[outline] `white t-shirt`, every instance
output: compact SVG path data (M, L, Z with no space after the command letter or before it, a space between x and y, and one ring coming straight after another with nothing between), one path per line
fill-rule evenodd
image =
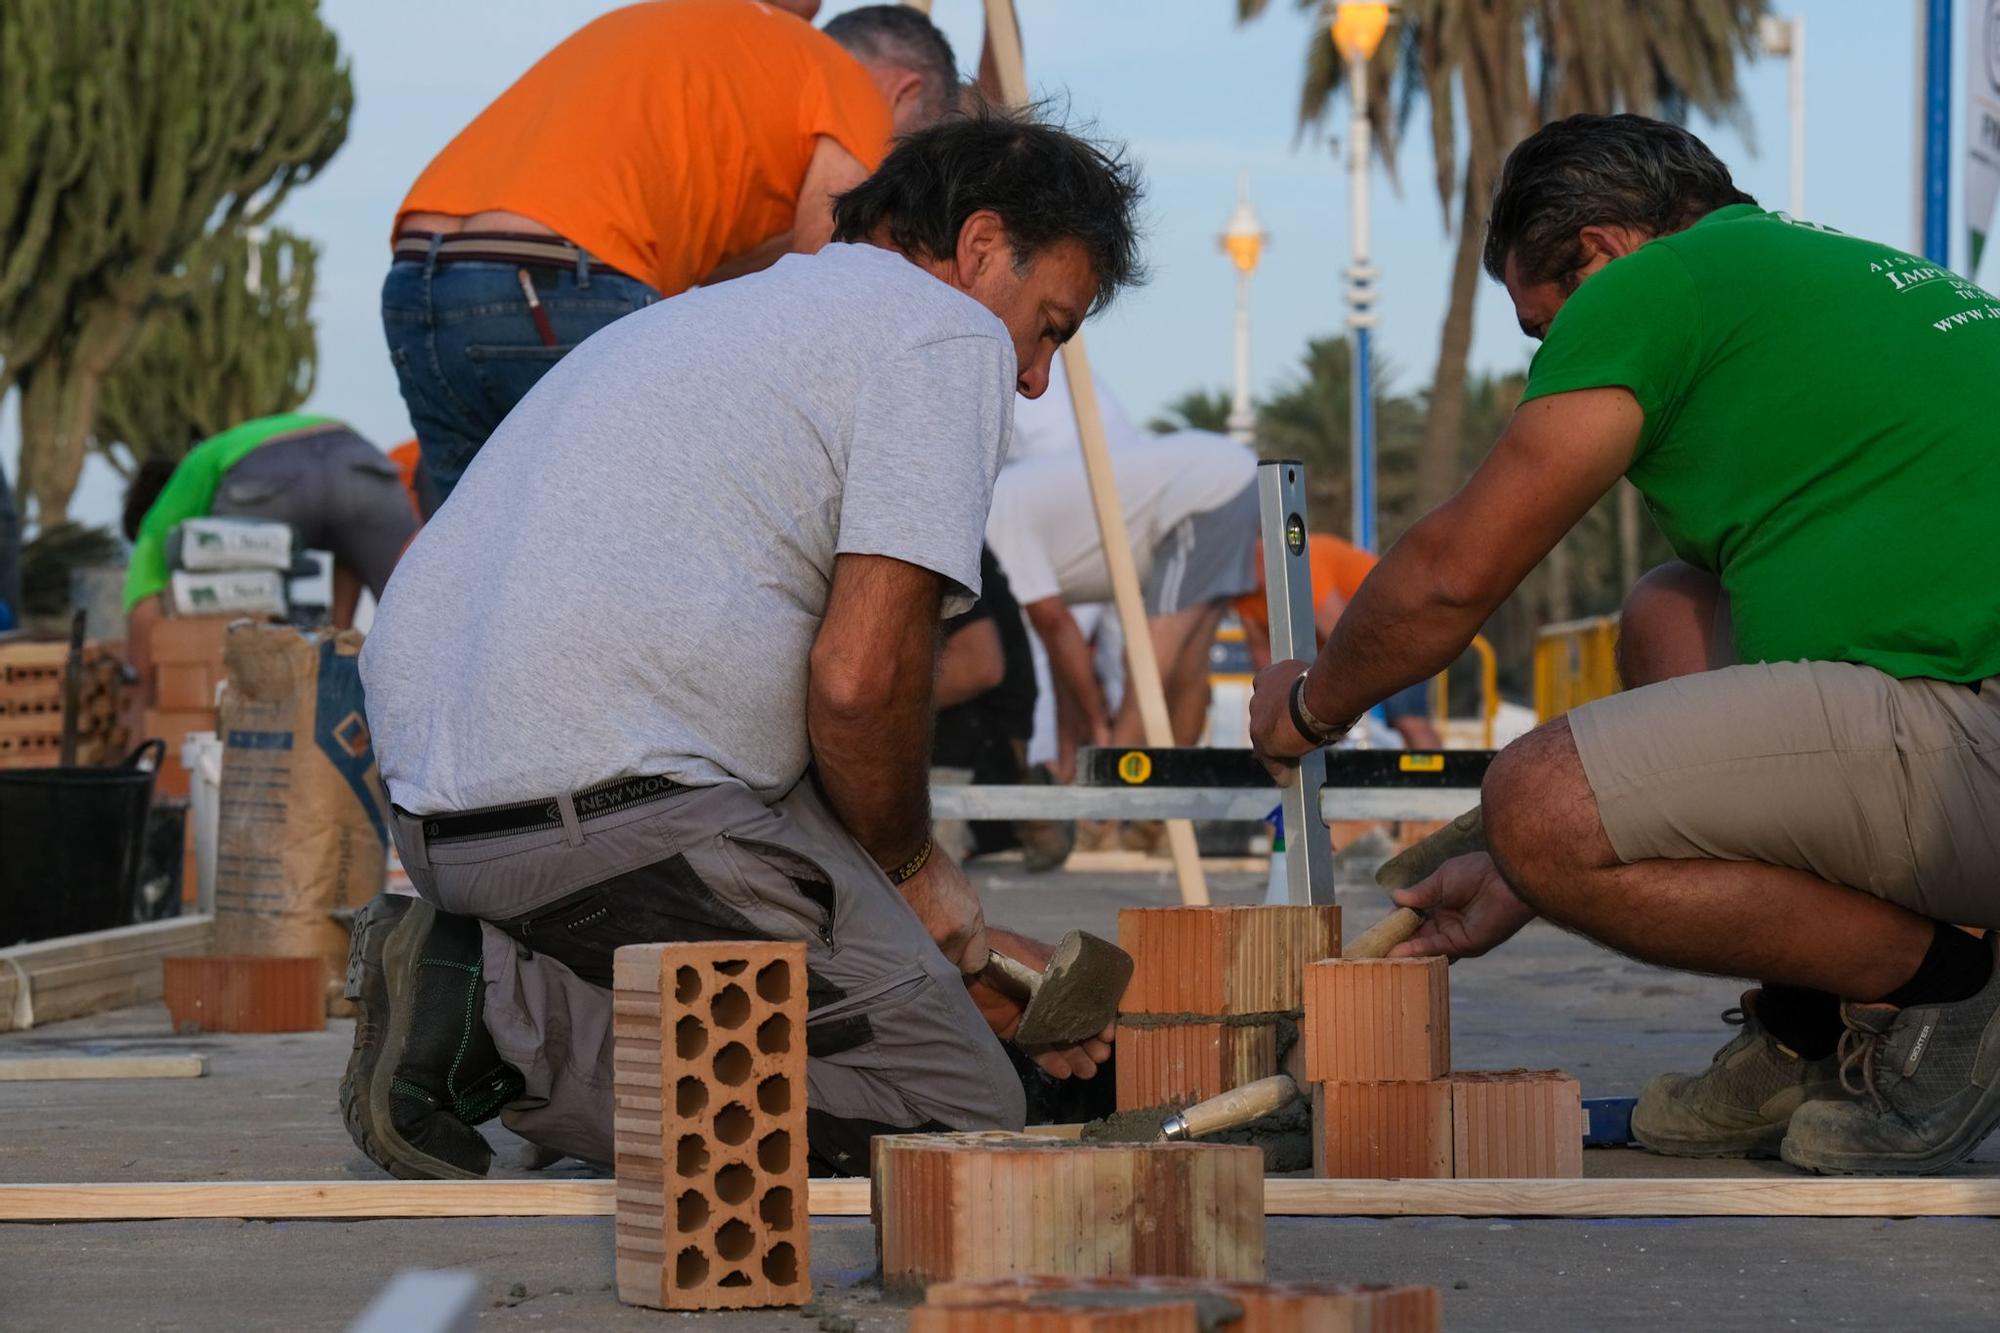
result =
M995 484L986 537L1022 606L1056 595L1071 604L1112 600L1110 582L1081 453L1030 459L1004 468ZM1247 447L1222 435L1200 431L1182 431L1109 450L1140 579L1149 573L1157 546L1182 519L1221 506L1255 481L1257 459Z
M1053 357L1048 387L1038 399L1020 399L1015 406L1014 429L1007 459L1009 465L1047 456L1080 456L1081 448L1062 355ZM1149 444L1155 437L1137 428L1100 375L1091 375L1108 444L1112 447Z
M611 323L555 365L486 442L449 500L418 537L390 580L360 661L376 753L393 801L419 815L556 796L625 776L662 775L699 786L737 779L770 801L791 788L806 770L808 654L823 617L837 552L885 555L936 571L956 586L945 611L964 610L978 590L981 534L1016 395L1014 350L1005 326L988 310L893 252L868 245L831 245L815 256L788 256L763 273L680 295Z

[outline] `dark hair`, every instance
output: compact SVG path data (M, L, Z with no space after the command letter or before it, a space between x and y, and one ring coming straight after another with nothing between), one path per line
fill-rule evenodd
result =
M919 75L925 86L924 99L928 120L935 120L958 103L960 81L954 52L947 38L926 15L905 4L880 4L861 7L834 17L821 30L856 57L898 66Z
M178 460L151 454L139 461L127 485L121 519L121 529L128 541L136 541L140 525L177 468Z
M1563 279L1584 264L1579 231L1591 225L1624 225L1658 236L1681 231L1718 207L1756 201L1734 185L1729 170L1700 139L1682 127L1638 115L1576 115L1548 124L1516 146L1505 161L1493 198L1483 255L1486 272L1503 281L1510 253L1524 282L1537 283Z
M1136 171L1119 150L1039 119L1034 109L1016 113L983 104L902 139L872 176L835 200L835 241L865 241L884 228L893 246L915 257L942 259L954 255L962 226L973 213L989 209L998 215L1022 267L1050 245L1072 239L1084 248L1098 285L1090 314L1104 309L1120 290L1146 280L1139 254L1136 209L1143 192Z

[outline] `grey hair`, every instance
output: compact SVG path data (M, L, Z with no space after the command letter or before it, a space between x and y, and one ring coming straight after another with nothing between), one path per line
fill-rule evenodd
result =
M1524 283L1567 281L1585 262L1579 234L1585 226L1627 226L1658 237L1682 230L1717 208L1756 200L1735 186L1728 169L1699 138L1680 126L1634 114L1572 116L1546 125L1516 146L1507 158L1493 196L1482 260L1487 273L1502 281L1510 254Z
M899 67L917 74L923 82L924 123L932 123L959 103L960 81L954 53L947 38L926 15L905 4L879 4L861 7L836 16L825 24L822 30L857 58Z

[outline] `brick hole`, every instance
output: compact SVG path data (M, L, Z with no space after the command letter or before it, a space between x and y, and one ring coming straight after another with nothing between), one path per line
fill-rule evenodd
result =
M724 1288L744 1287L751 1285L751 1280L747 1273L740 1269L732 1271L720 1280L718 1286Z
M715 1234L715 1249L722 1259L732 1262L740 1261L749 1255L754 1245L754 1234L748 1224L739 1219L731 1219L718 1228Z
M765 1171L776 1174L787 1170L790 1164L791 1144L789 1132L778 1130L764 1136L759 1142L757 1148L759 1164Z
M715 1024L720 1028L731 1029L738 1027L749 1017L750 1003L748 995L740 985L729 984L711 1000L710 1011Z
M720 1050L714 1058L713 1068L716 1078L726 1085L733 1087L742 1085L749 1077L752 1066L751 1052L740 1042L731 1042Z
M750 1198L755 1188L755 1174L747 1164L736 1162L725 1166L716 1174L714 1181L714 1193L723 1203L733 1206L742 1204Z
M798 1264L796 1250L790 1243L781 1242L771 1247L762 1260L762 1266L765 1277L774 1284L789 1285L795 1282L798 1276Z
M698 997L702 988L699 973L694 967L684 965L676 968L674 997L678 1003L689 1004Z
M762 1080L758 1085L757 1098L759 1108L768 1115L780 1115L788 1113L791 1103L791 1092L789 1079L782 1075L771 1075Z
M733 977L742 974L747 966L747 960L739 959L734 959L713 964L715 969L720 974Z
M677 1023L675 1030L675 1045L678 1056L684 1059L691 1059L700 1055L706 1048L708 1040L707 1027L699 1020L691 1015L682 1017Z
M676 1257L674 1269L674 1280L677 1287L684 1289L697 1287L705 1281L709 1270L708 1259L699 1247L690 1246L681 1250Z
M699 1134L685 1134L678 1139L676 1147L676 1169L682 1177L694 1176L707 1168L710 1156L707 1144Z
M781 961L773 961L760 968L756 975L755 984L758 995L767 1002L777 1004L787 1001L791 993L791 977L788 963Z
M710 1210L708 1198L696 1189L689 1189L679 1195L676 1204L676 1217L677 1229L683 1232L692 1231L704 1225L709 1215Z
M676 1083L676 1113L683 1117L691 1117L700 1113L706 1106L708 1099L707 1085L695 1076L684 1076Z
M760 1024L755 1032L758 1049L765 1054L781 1054L789 1051L792 1039L792 1025L789 1017L781 1013L771 1015Z
M714 1120L715 1135L722 1143L733 1146L745 1142L752 1132L754 1121L747 1107L739 1102L731 1102L718 1112Z
M767 1191L759 1203L759 1216L766 1225L777 1230L788 1230L794 1222L794 1202L792 1190L788 1187L780 1186Z

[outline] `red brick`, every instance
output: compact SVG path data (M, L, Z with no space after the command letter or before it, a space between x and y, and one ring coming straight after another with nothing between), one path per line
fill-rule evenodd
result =
M1292 1011L1302 1006L1302 973L1309 963L1339 955L1341 913L1333 906L1248 906L1224 907L1128 908L1119 913L1119 944L1135 960L1134 974L1119 1008L1122 1013L1211 1015L1224 1016Z
M1452 1086L1448 1081L1420 1082L1326 1083L1312 1085L1313 1175L1347 1179L1448 1178L1452 1175L1453 1145Z
M1128 1110L1201 1101L1278 1071L1277 1025L1205 1023L1139 1026L1121 1023L1117 1031L1116 1090L1118 1109Z
M234 956L169 957L163 960L163 997L175 1032L280 1033L324 1030L326 1013L326 966L320 957Z
M1303 1032L1306 1078L1316 1082L1428 1081L1443 1076L1450 1068L1448 966L1442 958L1419 959L1335 960L1317 963L1307 969Z
M1462 1072L1451 1076L1455 1176L1470 1179L1555 1177L1581 1177L1583 1122L1579 1082L1560 1070Z

